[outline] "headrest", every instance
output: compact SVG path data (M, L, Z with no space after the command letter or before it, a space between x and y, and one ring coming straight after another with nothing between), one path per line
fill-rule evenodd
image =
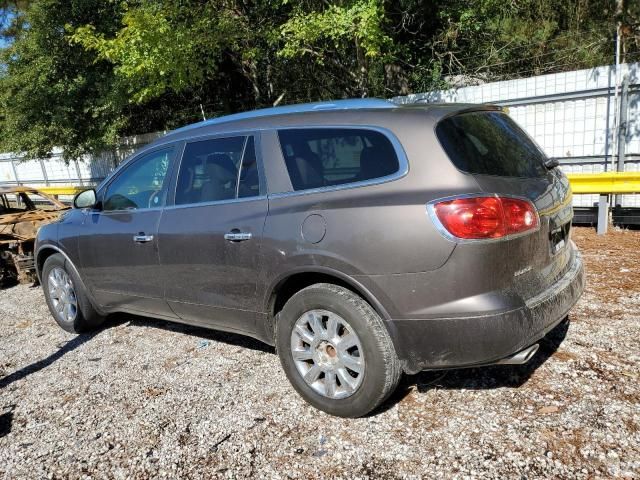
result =
M237 170L231 158L226 154L212 154L207 157L204 168L204 172L206 176L210 177L211 180L221 183L225 183L236 180Z

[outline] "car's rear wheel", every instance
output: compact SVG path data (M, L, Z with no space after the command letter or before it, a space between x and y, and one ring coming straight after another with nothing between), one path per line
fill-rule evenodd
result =
M278 353L285 372L294 387L307 402L330 414L346 417L357 417L366 415L382 403L394 390L401 376L402 370L392 342L381 318L366 301L348 289L333 284L316 284L299 291L287 302L278 316L276 328L276 340Z
M86 294L82 283L73 269L68 267L65 258L60 254L54 254L47 258L44 264L41 277L46 302L55 320L61 328L72 333L79 333L89 331L99 327L105 319L92 306Z

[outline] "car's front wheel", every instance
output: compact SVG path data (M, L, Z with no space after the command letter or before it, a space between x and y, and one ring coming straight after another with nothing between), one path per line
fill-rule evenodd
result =
M42 285L47 304L55 320L61 328L72 333L79 333L92 330L103 324L104 318L92 306L86 294L82 283L73 269L68 267L64 256L60 254L53 254L45 260L41 275Z
M286 374L293 386L308 403L330 414L345 417L359 417L367 414L377 407L393 392L402 374L402 370L392 342L381 318L366 301L348 289L333 284L316 284L299 291L287 302L278 316L276 327L276 340L279 356Z

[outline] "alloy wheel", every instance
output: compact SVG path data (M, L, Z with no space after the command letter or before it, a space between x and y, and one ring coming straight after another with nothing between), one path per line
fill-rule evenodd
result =
M59 319L65 322L71 322L75 320L78 312L78 303L73 284L71 279L67 272L60 267L55 267L49 272L48 279L48 293L55 312Z
M325 310L315 309L306 312L297 320L291 334L291 352L296 368L306 383L316 392L328 398L335 399L347 398L355 393L363 381L365 370L365 360L361 343L359 338L355 331L347 321L338 314Z

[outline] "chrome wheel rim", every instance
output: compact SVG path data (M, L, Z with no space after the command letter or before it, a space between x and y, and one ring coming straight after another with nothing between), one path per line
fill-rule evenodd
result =
M361 343L359 338L355 331L345 319L335 313L325 310L316 309L304 313L296 322L291 334L291 351L293 360L297 370L307 384L316 392L323 396L333 399L347 398L355 393L363 381L365 370L365 360Z
M72 281L70 277L65 270L60 267L54 267L49 273L47 282L49 297L56 315L59 319L65 322L71 322L75 320L78 311L77 304L77 299Z

